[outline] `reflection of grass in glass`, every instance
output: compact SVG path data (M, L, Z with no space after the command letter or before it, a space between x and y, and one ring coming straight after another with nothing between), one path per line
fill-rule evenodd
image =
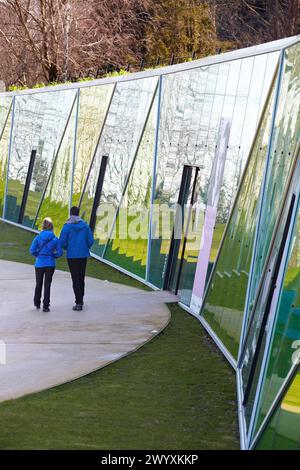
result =
M281 406L282 409L295 413L299 414L300 416L300 372L295 378L292 383L286 395L285 396ZM300 419L299 417L299 421L300 423Z
M22 200L24 191L24 184L19 181L15 180L9 180L8 189L8 210L7 216L11 219L9 220L17 221ZM39 192L29 191L25 212L24 219L26 225L32 225L34 221L39 203L41 198L41 193Z
M57 236L59 235L62 228L68 218L69 214L69 210L68 206L63 206L61 202L52 201L47 197L43 202L39 214L37 221L36 228L40 228L43 220L45 217L49 217L52 219L54 226L54 231Z
M213 262L215 261L220 245L222 237L224 232L225 226L225 224L216 224L214 231L212 245L212 247L210 255L210 261Z
M0 259L11 261L20 262L33 265L34 263L34 258L29 253L29 247L35 234L3 222L0 222ZM146 290L151 290L142 284L93 258L88 261L87 275L93 277L136 287ZM67 263L65 258L60 258L57 262L57 269L68 271Z
M289 267L285 275L284 286L289 289L293 290L298 288L299 284L299 281L300 271L299 267L292 267L294 268Z
M3 212L4 195L4 185L1 184L1 179L0 182L0 211L1 217Z
M288 390L281 403L277 408L257 445L256 449L261 450L265 449L270 450L274 449L279 450L299 450L300 436L300 368L299 368L295 377L292 381Z
M147 215L142 221L140 225L136 228L136 233L132 233L131 230L132 223L136 220L134 216L128 215L126 209L122 209L119 213L113 234L113 238L109 242L104 258L145 279L147 256L148 238L148 231L149 223ZM133 235L133 239L129 238Z
M238 449L238 440L235 383L235 375L196 320L175 305L171 305L172 320L166 330L138 351L92 374L64 385L43 392L0 404L1 432L0 430L1 449L190 449Z
M208 322L232 355L236 356L238 351L239 338L240 334L240 329L244 308L245 299L244 294L247 286L248 278L244 273L238 273L234 271L228 273L224 272L217 274L215 273L213 282L210 286L210 288L202 313L204 317ZM234 284L234 290L232 287Z
M21 204L22 199L24 190L24 183L21 182L17 180L10 179L9 178L7 191L8 195L15 197L17 201L16 201L18 206L22 205Z

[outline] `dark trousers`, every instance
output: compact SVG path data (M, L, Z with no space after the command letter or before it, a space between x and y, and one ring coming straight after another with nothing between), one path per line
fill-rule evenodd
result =
M43 268L35 268L36 278L36 285L34 299L34 306L40 307L43 284L44 282L44 290L43 307L48 308L50 304L50 292L52 280L55 269L54 267L45 267Z
M84 295L85 287L85 275L87 263L87 258L68 258L68 263L72 279L73 285L73 289L75 296L75 303L78 305L83 304Z

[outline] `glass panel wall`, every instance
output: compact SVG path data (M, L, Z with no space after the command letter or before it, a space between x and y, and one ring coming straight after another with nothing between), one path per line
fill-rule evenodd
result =
M78 205L80 200L94 154L95 154L96 147L104 122L114 87L111 83L107 85L95 86L80 89L77 127L76 150L76 158L74 172L72 202L73 205Z
M70 115L67 121L67 126L64 130L63 136L56 155L55 156L44 194L35 223L35 228L40 229L42 221L46 217L52 218L56 234L58 234L68 217L71 197L71 188L74 152L74 143L76 124L76 105L77 97L75 97Z
M300 366L297 372L283 398L274 413L271 419L259 440L255 450L300 450Z
M129 180L121 203L112 235L104 255L106 259L139 276L145 279L147 256L150 209L155 136L157 117L158 91L155 97L137 153ZM100 233L100 229L98 226L95 232ZM100 217L97 224L101 223Z
M234 358L237 358L248 281L253 245L258 214L258 203L264 169L270 133L271 120L274 103L274 91L269 98L262 121L255 139L239 193L228 224L219 256L216 262L201 312L202 315Z
M214 150L207 146L207 137L214 100L214 91L218 83L219 71L221 67L222 78L226 80L229 67L227 63L183 72L163 77L162 98L160 113L157 174L156 179L156 189L154 198L155 212L161 213L161 217L157 217L152 231L156 234L155 239L151 240L151 253L149 273L149 281L158 287L162 287L164 275L164 271L167 261L170 245L174 207L177 203L183 168L184 164L196 164L201 166L200 179L201 179L202 205L204 209L208 182L212 164ZM162 216L170 218L169 231L164 229L162 223ZM196 248L196 252L192 253L195 265L199 248Z
M75 90L65 90L16 96L15 100L13 129L8 179L6 209L5 217L17 223L32 151L36 149L36 156L29 191L23 224L32 227L52 166L54 158L64 131L69 113L73 103L75 94Z
M300 208L298 208L298 214L291 240L291 249L287 263L280 300L277 309L277 314L275 318L274 331L268 357L267 365L260 397L256 427L258 429L269 410L274 400L282 385L288 376L296 358L297 352L300 348ZM299 182L299 172L297 178Z
M91 212L102 158L103 154L108 156L108 162L105 175L100 203L100 208L104 205L112 211L116 211L119 206L129 173L144 127L146 119L157 85L157 77L140 80L118 83L115 89L110 107L93 163L81 204L81 211L86 221L90 220ZM101 257L112 227L107 227L106 236L97 230L103 226L97 222L103 218L100 213L100 219L96 219L95 242L92 252Z
M186 252L182 275L187 279L182 281L185 286L181 300L189 306L191 296L205 213L209 185L213 184L212 165L216 151L217 137L221 118L231 119L231 132L219 202L217 209L217 217L210 257L211 267L215 259L223 232L231 210L257 124L262 102L266 97L266 92L269 88L277 65L278 53L235 61L163 77L163 94L161 112L158 154L158 165L155 204L166 204L171 208L177 201L180 180L183 164L195 164L201 167L200 177L201 181L198 204L197 219L198 225L195 229L197 234L197 243L190 244L190 252ZM150 281L161 288L170 245L169 237L164 238L161 234L159 238L151 241L152 255L150 261Z
M248 318L251 317L251 312L257 291L258 285L266 258L282 198L290 171L295 158L295 150L299 141L300 127L300 46L297 45L285 51L282 81L274 128L270 153L270 164L269 162L265 191L262 208L261 221L259 228L253 274L251 281L249 300Z

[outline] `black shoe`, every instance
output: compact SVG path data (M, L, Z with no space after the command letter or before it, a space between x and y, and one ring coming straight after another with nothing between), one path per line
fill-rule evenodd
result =
M82 304L78 304L74 306L73 306L72 310L75 311L82 311L83 307L82 308Z
M50 311L49 307L43 307L43 312L50 312Z
M40 309L40 305L38 305L34 304L34 305L38 311Z

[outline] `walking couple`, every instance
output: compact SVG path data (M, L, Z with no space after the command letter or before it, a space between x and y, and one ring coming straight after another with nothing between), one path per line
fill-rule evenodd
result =
M44 284L43 312L49 312L50 300L50 292L52 280L55 269L55 260L63 255L63 250L66 250L66 255L73 284L73 289L75 296L75 302L74 311L81 311L84 303L85 275L87 263L87 259L90 255L90 249L94 242L94 239L90 227L79 216L79 208L75 206L70 209L70 216L63 228L58 239L53 233L54 227L51 219L45 218L42 225L42 231L33 241L30 248L30 253L36 257L35 267L36 279L36 283L34 299L34 304L37 309L40 309L43 284Z

